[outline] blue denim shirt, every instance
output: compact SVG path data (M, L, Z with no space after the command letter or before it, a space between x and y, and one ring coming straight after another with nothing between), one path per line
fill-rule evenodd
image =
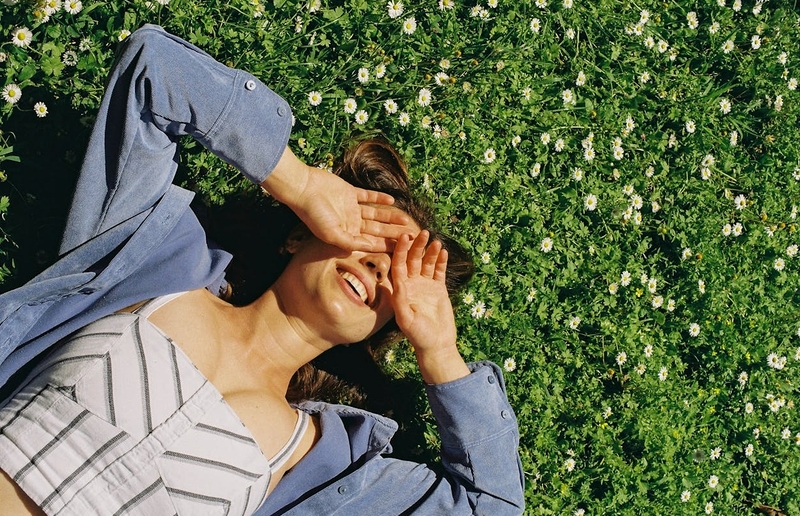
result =
M202 227L188 207L193 194L171 184L177 165L177 139L186 133L241 171L250 181L261 183L277 164L288 140L293 115L285 101L248 73L225 67L194 46L153 26L146 26L129 37L111 75L89 145L73 201L58 262L25 285L0 297L0 388L18 371L63 337L94 320L139 301L169 293L206 287L218 292L230 254L208 247ZM301 408L320 417L322 439L281 481L256 514L320 515L393 514L521 514L524 506L522 469L518 453L518 431L515 416L506 398L503 377L497 365L487 362L470 365L471 375L447 384L425 386L442 440L442 473L425 465L387 457L397 423L378 415L344 406L306 401Z

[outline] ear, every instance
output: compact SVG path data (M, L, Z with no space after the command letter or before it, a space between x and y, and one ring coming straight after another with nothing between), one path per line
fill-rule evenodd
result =
M295 254L301 247L311 236L312 234L305 224L298 224L289 234L286 239L283 246L281 248L281 254Z

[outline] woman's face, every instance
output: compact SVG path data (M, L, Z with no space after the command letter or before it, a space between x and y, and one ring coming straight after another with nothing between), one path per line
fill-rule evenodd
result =
M392 254L388 252L378 252L346 251L322 241L306 230L288 241L286 247L293 255L287 267L272 289L279 295L284 309L290 316L297 317L303 325L324 339L335 344L360 342L380 329L393 317L391 264ZM407 228L409 233L416 236L421 229L415 222Z

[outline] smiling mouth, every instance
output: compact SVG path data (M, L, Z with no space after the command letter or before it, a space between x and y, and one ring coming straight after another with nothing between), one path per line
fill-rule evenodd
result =
M364 284L354 275L346 271L339 271L340 276L346 281L355 293L359 296L362 301L366 304L368 300L367 290Z

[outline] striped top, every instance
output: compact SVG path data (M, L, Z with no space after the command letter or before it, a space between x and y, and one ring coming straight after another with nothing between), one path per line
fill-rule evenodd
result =
M110 315L88 325L63 341L30 375L25 385L0 407L0 466L47 514L70 515L100 514L195 515L241 515L252 513L265 501L273 471L279 469L296 449L308 425L308 415L300 410L293 434L284 447L271 459L267 459L248 430L216 389L169 338L147 320L147 316L176 295L156 299L133 313Z

